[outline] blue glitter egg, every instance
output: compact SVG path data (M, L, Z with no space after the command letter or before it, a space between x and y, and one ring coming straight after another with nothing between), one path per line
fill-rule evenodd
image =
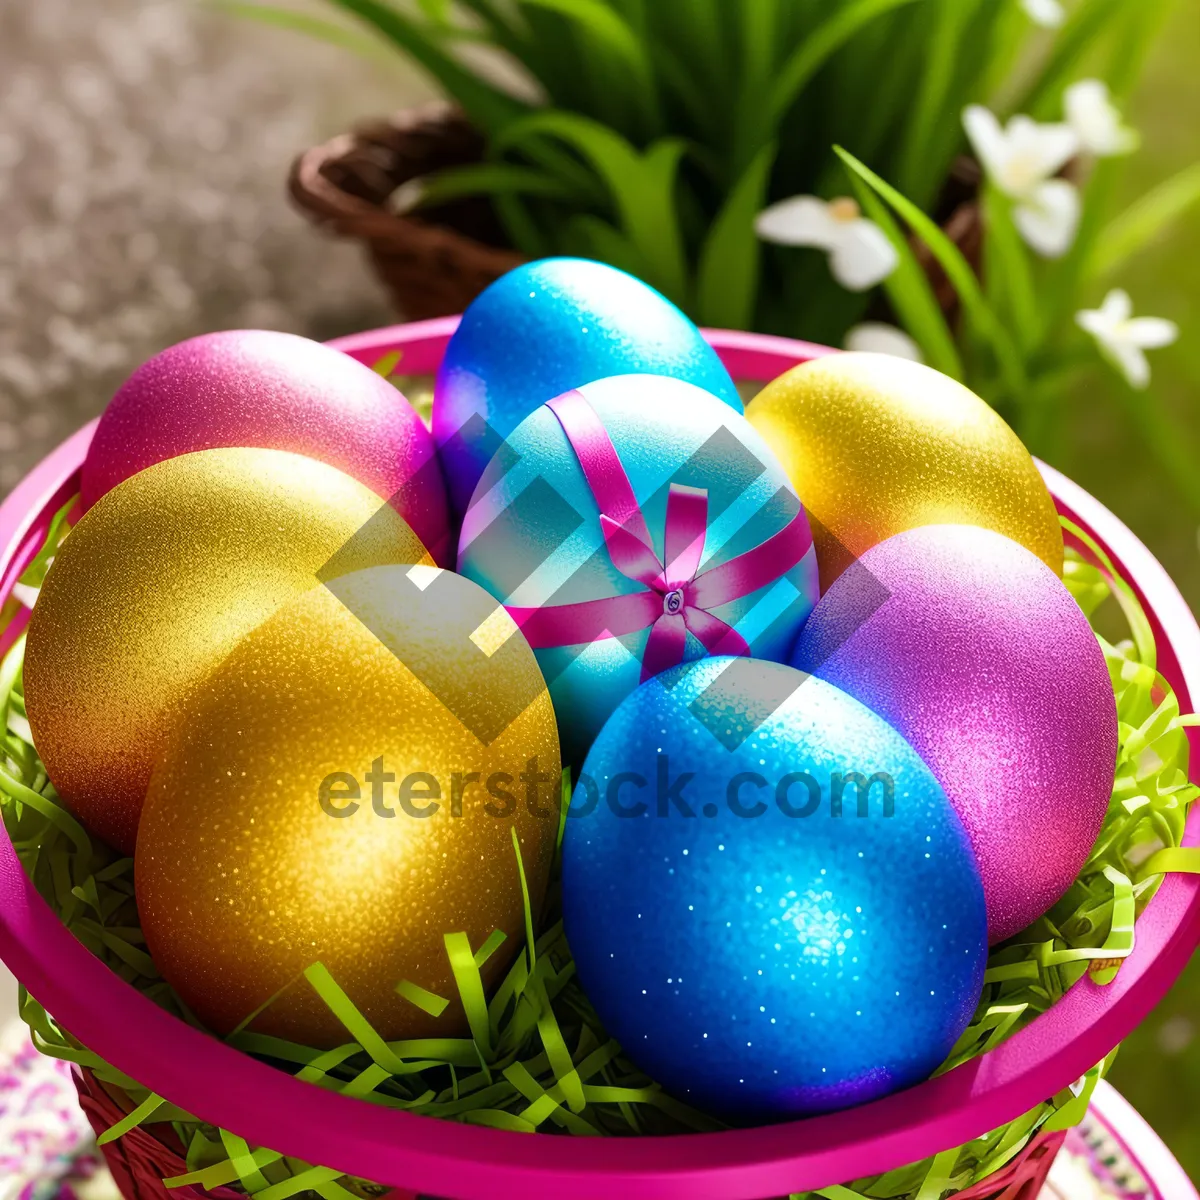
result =
M651 375L626 375L596 381L576 389L601 423L626 475L659 559L666 562L667 515L672 484L703 492L708 514L696 580L799 524L807 550L795 561L781 549L768 555L760 584L735 599L708 607L706 615L731 626L753 656L785 661L819 594L818 569L806 516L780 464L747 420L709 393L683 381ZM618 570L606 544L598 502L569 439L549 406L543 405L521 422L482 478L462 524L457 569L513 610L596 603L619 597L646 597L648 587ZM641 682L651 635L650 621L638 629L610 629L598 616L586 637L545 645L524 625L553 699L565 761L579 765L614 708ZM687 609L683 660L693 660L710 652L692 631L698 624ZM659 596L656 612L661 617L664 597Z
M563 919L581 983L606 1027L636 1063L678 1098L734 1121L783 1119L858 1105L923 1080L942 1062L969 1021L980 996L988 945L983 889L966 834L941 788L912 748L882 719L835 687L783 665L740 658L708 658L659 675L630 695L612 715L588 756L568 814L562 865Z
M671 302L635 277L605 264L577 258L549 258L516 268L492 284L468 307L447 348L436 380L432 426L456 511L461 515L487 462L524 417L546 401L574 387L608 376L635 372L673 376L706 389L741 414L743 407L732 379L694 324Z

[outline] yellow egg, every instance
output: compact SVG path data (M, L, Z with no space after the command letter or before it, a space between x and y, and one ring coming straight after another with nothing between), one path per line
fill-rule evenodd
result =
M186 692L224 657L240 638L289 600L311 587L334 554L338 572L376 564L415 562L426 553L405 522L372 491L332 466L288 452L260 449L213 449L162 461L123 482L90 509L66 538L46 579L30 622L24 673L26 705L34 739L49 776L64 802L94 834L126 853L132 854L140 810L151 770Z
M450 571L385 567L360 572L306 593L251 633L193 693L149 786L135 858L136 899L149 950L163 975L208 1027L226 1034L277 995L250 1028L312 1046L338 1046L351 1038L301 975L320 962L386 1039L463 1034L464 1019L443 936L465 932L473 952L497 929L507 937L484 966L485 984L493 983L523 941L524 913L513 829L535 907L545 889L558 829L560 762L554 712L533 652L504 610L483 589ZM432 1016L395 991L404 980L452 1002L440 1016Z
M813 527L823 592L857 556L895 533L929 524L971 524L989 528L1022 544L1060 575L1063 561L1062 537L1053 502L1028 451L1004 420L979 397L959 383L930 368L892 356L844 352L797 366L769 384L748 407L745 415L773 449L803 501Z

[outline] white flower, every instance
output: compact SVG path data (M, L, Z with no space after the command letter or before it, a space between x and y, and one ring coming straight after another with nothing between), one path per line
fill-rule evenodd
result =
M964 110L963 123L972 146L992 184L1015 202L1012 215L1019 233L1034 250L1045 257L1060 257L1072 245L1078 225L1080 212L1079 192L1070 182L1053 177L1079 151L1080 141L1074 130L1064 123L1041 124L1024 115L1013 116L1003 128L994 114L985 107L973 105Z
M1150 317L1133 318L1130 296L1122 289L1113 289L1108 293L1099 309L1079 311L1076 315L1077 324L1093 337L1102 353L1115 365L1134 388L1144 389L1150 381L1150 369L1144 351L1169 345L1177 339L1179 331L1175 323L1166 319Z
M864 322L853 327L848 331L844 343L845 349L849 351L878 353L911 360L919 363L923 361L922 353L917 343L902 330L892 325L878 322Z
M1036 24L1045 28L1056 28L1062 25L1066 15L1062 3L1058 0L1021 0L1022 8L1030 19Z
M839 284L851 291L864 291L879 283L895 269L899 260L898 253L879 226L862 215L859 206L853 199L844 197L828 202L814 196L800 195L775 203L759 213L755 221L755 230L760 239L785 245L817 247L828 252L831 272Z
M1083 149L1098 157L1112 156L1126 154L1136 149L1139 139L1137 132L1123 124L1120 114L1111 101L1107 84L1100 80L1090 79L1077 82L1066 89L1063 97L1066 121L1077 137Z

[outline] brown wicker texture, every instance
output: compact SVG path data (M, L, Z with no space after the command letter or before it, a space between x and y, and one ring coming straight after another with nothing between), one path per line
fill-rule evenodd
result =
M469 198L438 206L436 219L398 213L392 210L397 189L407 182L439 170L481 161L485 141L458 109L444 102L400 112L388 119L370 121L302 154L293 164L289 182L290 193L302 212L317 224L338 235L363 241L375 271L389 290L398 311L409 320L460 313L489 283L526 259L506 246L506 240L489 200Z

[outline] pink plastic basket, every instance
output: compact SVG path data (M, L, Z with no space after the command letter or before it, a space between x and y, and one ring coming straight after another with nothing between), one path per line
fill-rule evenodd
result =
M1093 1175L1115 1196L1135 1200L1199 1200L1196 1189L1170 1151L1144 1119L1121 1094L1105 1081L1097 1085L1087 1117L1081 1125L1068 1133L1065 1150L1089 1161Z
M70 935L32 887L7 836L0 836L0 956L41 1004L83 1044L166 1100L255 1144L404 1190L483 1200L561 1195L580 1200L745 1200L819 1188L912 1163L1000 1127L1081 1078L1145 1017L1179 974L1200 938L1200 878L1169 875L1137 924L1137 946L1113 983L1103 988L1085 978L1046 1014L991 1052L920 1086L856 1109L788 1124L710 1134L612 1139L529 1136L415 1116L321 1090L240 1053L178 1021L107 969ZM1060 473L1041 468L1060 510L1092 533L1139 595L1158 638L1160 667L1187 711L1200 693L1200 630L1183 599L1153 555L1108 510ZM51 515L72 494L91 433L90 425L67 441L30 473L0 508L0 601L35 552ZM412 375L435 371L458 319L451 318L394 327L342 339L332 344L367 364L400 350L399 370ZM751 334L709 331L708 337L736 379L767 380L800 362L833 351L800 342ZM1200 845L1200 805L1190 817L1183 844ZM25 618L22 614L0 641L0 651L12 642ZM1193 779L1200 779L1200 754L1193 753Z

